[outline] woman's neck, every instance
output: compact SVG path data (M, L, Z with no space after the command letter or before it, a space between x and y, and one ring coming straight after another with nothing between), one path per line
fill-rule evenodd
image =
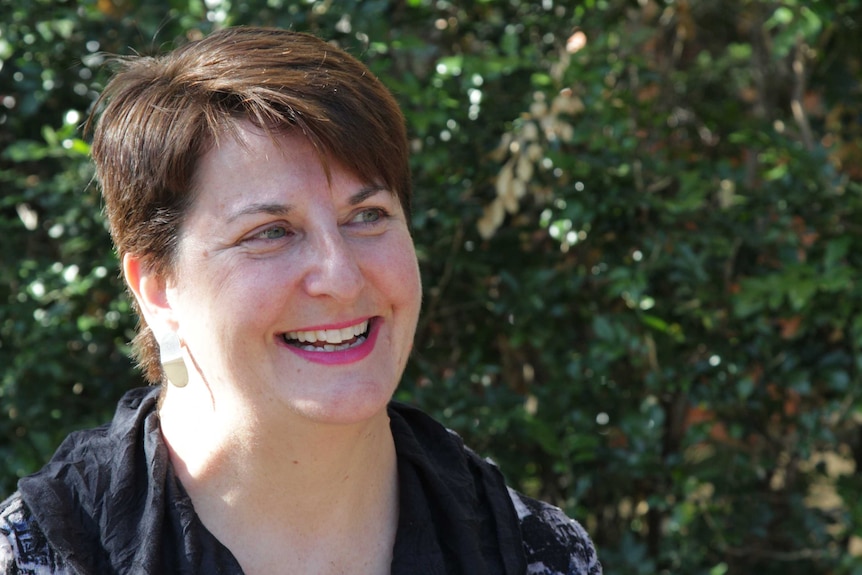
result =
M247 573L255 571L255 561L263 572L271 565L292 563L297 572L339 572L332 545L344 550L346 560L367 555L370 548L382 548L384 557L372 556L374 573L387 566L397 525L397 466L394 445L385 408L371 420L352 425L330 425L301 420L287 413L280 417L238 408L234 403L229 410L197 397L191 389L169 390L160 410L162 429L176 474L188 493L204 525L235 554ZM321 560L331 566L325 570L315 567ZM347 570L355 572L355 563Z

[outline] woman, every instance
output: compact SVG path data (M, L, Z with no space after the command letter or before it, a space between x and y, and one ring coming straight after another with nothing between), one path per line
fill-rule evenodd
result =
M573 573L601 573L593 548L582 528L557 509L508 490L497 469L465 448L459 438L417 410L390 401L410 352L421 301L420 279L408 225L411 189L404 120L393 98L361 62L313 36L272 29L237 28L220 31L160 58L131 58L106 88L92 147L112 234L141 321L134 351L152 387L133 391L124 397L110 426L71 435L43 470L24 479L0 512L0 563L7 573Z

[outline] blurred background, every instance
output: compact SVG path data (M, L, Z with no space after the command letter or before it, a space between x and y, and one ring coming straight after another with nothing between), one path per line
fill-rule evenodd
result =
M69 430L106 422L122 392L143 382L126 355L135 324L106 230L82 125L109 73L108 55L156 54L226 25L263 24L313 32L359 56L392 89L406 113L412 145L416 193L413 222L426 296L414 354L397 398L421 406L464 436L477 451L496 460L515 487L557 504L588 527L608 574L862 574L862 282L862 1L740 0L476 0L460 2L441 0L0 0L0 485L4 494L13 492L17 478L39 468Z

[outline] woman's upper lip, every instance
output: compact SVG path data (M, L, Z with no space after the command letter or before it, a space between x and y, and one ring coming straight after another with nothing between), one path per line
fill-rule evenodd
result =
M371 320L373 316L370 316L357 319L348 320L341 322L332 323L301 327L289 330L291 332L329 330L337 330L355 326Z

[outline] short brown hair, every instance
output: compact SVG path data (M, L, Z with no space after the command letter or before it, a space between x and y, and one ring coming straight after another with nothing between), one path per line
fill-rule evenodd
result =
M270 28L235 27L222 30L159 57L119 58L120 68L104 89L97 107L104 108L94 126L92 150L112 237L121 261L127 252L139 257L156 272L171 277L182 219L194 199L192 185L197 162L217 141L221 133L234 131L239 120L248 120L270 131L299 130L309 139L325 163L331 157L363 181L385 185L396 194L409 219L411 188L407 140L403 116L392 95L366 66L345 51L309 34ZM149 382L164 381L156 342L141 313L133 350Z

